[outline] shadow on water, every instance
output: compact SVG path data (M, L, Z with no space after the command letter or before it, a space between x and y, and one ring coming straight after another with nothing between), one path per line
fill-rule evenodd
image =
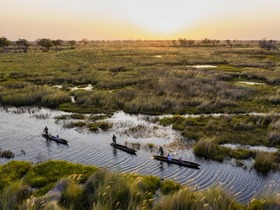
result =
M167 145L174 139L180 139L180 134L169 128L157 125L148 120L148 116L136 115L127 115L120 111L107 120L113 123L113 127L110 132L100 131L95 133L84 130L69 129L64 127L62 123L58 123L54 117L69 114L60 111L56 111L45 109L38 109L32 110L31 107L27 113L17 109L9 110L0 110L0 148L12 150L16 155L14 160L23 160L35 162L40 162L48 160L62 160L105 168L113 171L124 172L131 172L146 175L154 175L164 179L170 179L189 186L199 190L205 189L210 186L221 185L236 197L236 199L242 202L246 202L260 193L280 193L280 177L279 173L271 173L266 176L261 176L253 170L249 170L252 163L248 161L248 169L237 167L232 160L224 163L208 161L196 157L193 153L191 149L170 149L176 158L182 157L186 160L199 163L201 165L199 170L166 163L158 160L154 160L152 156L157 154L157 148L150 149L147 145L151 143L156 146L163 146ZM50 132L59 134L62 137L67 137L69 145L62 145L55 142L46 141L41 135L44 126L48 126ZM111 146L109 140L112 132L119 136L117 137L123 141L119 142L124 145L125 141L129 147L137 150L137 156L125 152ZM11 160L0 158L0 164L3 164ZM141 131L130 132L136 127L141 127ZM42 118L35 117L39 115L49 116Z

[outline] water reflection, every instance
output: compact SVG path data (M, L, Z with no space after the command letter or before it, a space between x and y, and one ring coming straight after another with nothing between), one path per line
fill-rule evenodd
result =
M253 170L249 170L251 164L248 160L248 169L237 167L230 161L223 163L212 162L195 157L191 149L180 149L164 147L165 151L171 148L174 156L178 157L182 156L183 159L201 164L200 170L193 169L165 163L153 159L151 155L156 155L157 151L156 147L150 150L147 144L152 143L156 146L167 145L174 139L180 139L180 134L170 128L165 128L154 124L147 116L139 115L127 115L123 112L119 112L112 116L109 121L115 124L110 132L101 131L96 133L92 133L85 130L68 129L56 121L55 117L69 113L57 111L51 111L47 109L30 108L27 112L13 108L8 110L0 110L0 148L12 150L17 156L13 159L40 162L47 160L66 160L71 162L98 166L96 167L106 168L112 171L125 172L131 172L154 175L164 179L171 179L199 190L215 185L223 185L225 189L231 192L240 202L246 202L251 198L257 194L266 192L273 193L280 193L280 177L279 173L272 173L265 176L260 176ZM112 133L116 133L120 138L119 142L124 145L124 141L130 146L137 150L137 156L129 154L112 147L109 140ZM58 133L62 136L67 138L69 146L59 144L47 141L41 136L42 130L46 125L52 133ZM0 164L10 161L2 158ZM142 129L132 132L135 127Z

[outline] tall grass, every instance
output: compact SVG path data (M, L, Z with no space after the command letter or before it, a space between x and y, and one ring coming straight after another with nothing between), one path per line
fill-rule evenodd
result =
M30 196L31 192L31 189L27 188L29 187L24 185L23 184L21 181L16 181L4 188L4 189L0 194L0 209L6 210L11 209L19 209L19 208L24 201L26 199Z
M38 188L37 191L35 191L37 195L41 195L45 193L51 189L60 178L66 177L72 174L83 174L83 179L81 179L81 182L86 181L87 179L91 174L92 173L97 170L97 168L90 166L83 166L79 164L75 164L64 161L49 161L37 165L34 167L25 175L24 179L23 179L25 183L28 183L31 187Z
M19 180L31 169L31 164L27 162L21 161L10 161L10 162L2 166L0 166L0 192L6 187L10 185L10 184Z
M152 200L152 195L155 191L152 180L157 180L156 188L159 187L159 181L156 179L152 179L149 177L132 176L128 175L116 174L109 173L103 170L99 170L92 175L85 184L82 190L76 185L68 185L66 189L63 193L63 199L61 203L63 206L70 207L70 206L74 209L106 209L110 210L119 209L138 209L142 208L147 209L151 208L153 199Z
M277 170L275 169L279 168L277 163L276 162L276 156L272 153L267 153L259 152L256 157L255 160L253 167L259 172L265 174L272 170Z
M224 159L227 155L227 148L223 148L220 146L218 144L214 139L204 138L206 139L202 139L197 142L194 147L194 153L198 156L205 157L203 158L211 159L219 161L223 161Z
M135 174L111 173L105 170L97 170L93 167L82 166L78 164L73 164L62 161L51 161L30 167L30 163L24 162L12 161L9 163L1 166L1 184L5 177L13 177L12 181L5 185L0 191L0 209L71 209L75 210L98 209L103 210L128 209L135 210L140 209L173 210L198 210L203 209L208 210L217 209L221 210L270 209L280 209L279 194L265 196L253 199L247 204L242 204L236 201L230 193L225 191L220 187L212 187L199 191L192 189L169 180L164 180L162 183L159 178L152 176L143 176ZM51 182L56 183L60 180L61 197L53 197L46 193L45 185L34 185L35 180L44 178L48 184ZM44 194L41 190L40 197L38 194L38 189L44 189Z
M211 210L215 209L220 210L239 210L246 209L245 206L240 204L233 199L225 192L221 189L217 187L218 188L211 188L207 190L199 192L194 192L190 189L185 187L184 188L175 193L162 198L156 206L155 209L158 210L167 210L171 209L182 210Z

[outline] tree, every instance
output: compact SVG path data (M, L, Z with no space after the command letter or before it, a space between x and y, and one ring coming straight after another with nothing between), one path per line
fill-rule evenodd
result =
M89 40L85 38L84 38L79 42L82 43L85 45L87 45L89 42Z
M269 40L263 39L264 40L260 40L259 43L259 47L268 50L266 51L270 51L272 49L278 49L276 43L277 42L273 40Z
M37 44L42 47L43 47L43 51L49 51L49 48L53 46L53 44L51 40L50 39L42 38L44 39L39 39L37 40Z
M0 37L0 47L6 47L10 45L11 44L11 40L10 42L6 37Z
M63 40L58 39L56 40L52 40L52 44L56 47L56 52L58 50L58 46L63 44Z
M73 49L76 43L76 41L74 40L69 41L68 43L71 47Z
M16 41L16 45L22 48L22 49L26 54L29 46L29 42L25 39L19 39Z

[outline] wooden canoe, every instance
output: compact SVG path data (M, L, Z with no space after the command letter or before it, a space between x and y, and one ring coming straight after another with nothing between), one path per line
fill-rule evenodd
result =
M199 169L200 164L184 160L181 160L181 161L177 159L172 158L172 160L168 160L167 157L155 155L152 157L157 160L163 161L171 164L176 164L176 165L188 167L193 168Z
M50 136L46 134L42 134L42 136L48 140L54 141L58 143L64 144L68 144L68 141L64 139L55 137L56 136Z
M111 147L112 145L113 147L121 150L131 154L135 154L136 156L136 150L132 148L127 147L123 145L111 143Z

